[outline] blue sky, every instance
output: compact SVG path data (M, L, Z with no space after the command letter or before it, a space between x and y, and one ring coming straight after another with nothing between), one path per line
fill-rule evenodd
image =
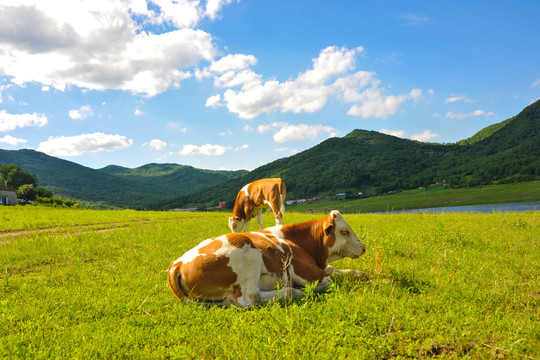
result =
M133 168L152 162L185 164L208 169L251 169L312 147L330 137L341 137L355 129L375 130L404 138L441 143L458 142L487 126L509 118L540 97L540 2L534 0L512 1L383 1L151 0L24 0L18 1L0 0L0 149L12 150L30 148L96 169L112 164Z

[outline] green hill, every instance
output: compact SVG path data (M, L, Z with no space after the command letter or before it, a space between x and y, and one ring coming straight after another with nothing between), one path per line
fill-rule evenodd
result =
M148 164L139 168L131 169L115 166L111 166L98 170L88 168L72 162L56 158L33 150L24 149L16 151L0 150L0 164L16 164L29 173L37 175L39 185L48 188L56 194L66 198L79 200L83 206L96 207L143 208L144 204L179 196L194 192L247 173L247 171L213 171L196 169L192 167L172 164Z
M520 114L502 122L486 127L471 137L455 144L426 143L394 137L373 131L355 130L341 138L331 138L310 149L286 158L280 159L251 171L211 171L175 164L149 164L133 169L113 165L96 170L30 150L9 151L0 149L0 164L15 164L38 177L39 185L46 187L61 196L81 201L82 206L165 209L176 207L215 206L220 201L227 201L229 208L233 205L238 190L245 184L257 179L268 177L281 177L287 183L287 199L302 198L346 192L353 193L378 194L401 189L412 189L443 181L454 187L467 187L490 184L520 182L540 179L540 100L522 110Z
M282 177L287 185L287 198L292 199L345 192L375 194L401 189L412 189L444 181L455 187L466 187L496 183L505 183L535 180L540 179L540 100L512 118L486 128L470 138L456 144L444 144L425 143L395 137L372 131L355 130L341 138L331 138L310 149L287 158L280 159L260 167L245 175L200 192L152 204L150 208L161 209L180 206L211 205L224 200L232 205L239 189L245 184L257 179L267 177Z

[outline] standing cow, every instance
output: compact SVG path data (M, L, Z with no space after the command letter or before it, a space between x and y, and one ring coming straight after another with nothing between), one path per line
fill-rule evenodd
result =
M237 196L233 211L233 216L229 218L229 227L232 232L236 232L249 231L250 220L256 216L259 224L259 228L263 230L262 208L269 208L273 211L276 221L276 225L284 224L282 218L285 211L286 185L281 178L271 178L258 180L244 186L239 192Z
M264 230L244 233L231 233L206 240L184 254L170 265L168 272L168 282L175 295L186 302L202 302L211 301L217 304L245 307L268 302L275 298L293 299L302 295L301 286L318 281L313 291L324 291L331 283L331 276L345 273L365 277L364 273L354 270L337 270L327 263L349 257L355 259L365 253L365 247L349 225L336 209L325 217L300 223L272 227Z

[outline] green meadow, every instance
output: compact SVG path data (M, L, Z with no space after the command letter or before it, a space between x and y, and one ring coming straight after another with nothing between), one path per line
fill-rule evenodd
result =
M226 213L193 213L114 211L17 206L0 208L0 358L13 359L230 359L292 359L471 358L540 359L540 213L464 214L345 214L346 219L366 245L367 254L355 260L347 259L332 264L339 268L354 268L368 273L370 278L363 281L338 277L326 293L315 294L308 287L304 296L293 302L276 302L247 309L211 307L185 304L176 298L168 287L166 276L169 263L204 239L228 232ZM324 216L289 211L283 217L287 224ZM265 212L265 225L273 226L273 219Z
M326 199L315 201L310 204L296 205L289 207L289 210L302 212L311 211L328 211L338 207L343 213L385 212L395 210L402 210L451 206L476 205L531 201L540 201L540 180L520 183L489 185L470 188L452 188L441 184L419 189L402 191L381 196L375 196L366 198L338 200L334 199Z

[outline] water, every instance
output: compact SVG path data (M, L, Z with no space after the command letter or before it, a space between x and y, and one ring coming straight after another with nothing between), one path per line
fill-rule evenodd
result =
M510 212L540 211L540 201L533 201L531 202L503 203L497 204L472 205L460 206L454 206L431 208L391 211L394 213L419 213L417 212L436 213L461 212L476 213Z

